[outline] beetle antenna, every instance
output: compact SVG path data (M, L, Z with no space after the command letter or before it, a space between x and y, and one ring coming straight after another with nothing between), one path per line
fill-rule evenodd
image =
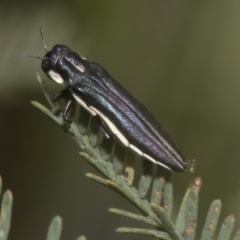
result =
M13 55L13 57L17 58L21 57L25 57L36 58L42 60L44 59L40 57L35 55L31 55L27 54L29 55Z
M28 55L14 55L12 56L16 58L21 57L27 57L40 59L42 62L44 58L40 57L41 56L32 55L26 54ZM44 47L44 48L46 51L47 52L48 52L45 41L43 32L43 28L40 28L40 33L41 37Z
M46 51L47 53L48 51L46 45L44 36L43 32L43 28L40 28L40 33L41 37L44 47L44 48Z

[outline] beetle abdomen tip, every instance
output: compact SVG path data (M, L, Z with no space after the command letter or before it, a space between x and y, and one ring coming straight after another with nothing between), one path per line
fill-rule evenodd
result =
M196 160L194 159L190 159L192 160L187 160L186 163L186 171L189 171L187 172L193 173L195 171L196 165Z

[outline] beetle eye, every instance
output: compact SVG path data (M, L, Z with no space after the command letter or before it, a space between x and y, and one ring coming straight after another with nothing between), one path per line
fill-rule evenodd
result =
M46 57L47 58L44 58L41 65L42 69L44 72L48 72L49 68L50 68L51 64L50 58Z

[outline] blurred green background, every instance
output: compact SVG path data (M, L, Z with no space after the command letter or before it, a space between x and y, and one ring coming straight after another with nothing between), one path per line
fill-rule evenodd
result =
M58 214L63 217L64 226L62 239L75 239L79 234L84 234L90 239L140 239L137 237L117 234L113 231L120 226L142 226L123 218L110 215L106 210L110 207L117 207L137 212L133 207L119 196L85 178L84 173L93 172L92 167L79 158L77 146L71 137L30 105L30 100L37 100L46 104L36 81L35 72L39 71L46 78L41 71L39 60L27 58L13 59L12 54L33 54L41 56L45 54L38 29L43 26L48 49L57 44L63 44L105 67L109 73L147 106L167 129L186 157L197 159L197 167L194 174L174 174L175 211L177 211L186 188L190 180L195 177L202 177L203 185L200 195L198 232L202 229L204 220L211 201L220 197L223 203L221 219L234 212L237 221L235 226L240 227L240 214L239 207L240 193L239 189L240 183L240 109L240 47L240 1L202 1L124 0L106 1L83 0L69 1L0 1L1 50L0 65L1 82L0 95L0 133L1 137L0 152L0 172L4 182L4 189L8 188L13 191L14 201L11 240L24 239L44 240L48 226L52 217ZM46 80L54 94L62 88Z

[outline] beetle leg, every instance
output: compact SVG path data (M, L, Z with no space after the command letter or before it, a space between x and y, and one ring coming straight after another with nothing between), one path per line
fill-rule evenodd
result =
M63 90L57 94L52 98L52 102L55 103L59 101L63 98L66 97L67 93L68 93L68 89L65 89Z
M64 107L62 115L63 120L66 124L64 128L64 129L66 133L69 129L72 122L73 121L71 121L67 119L66 118L69 111L73 103L73 99L71 97L67 102L65 106Z
M73 103L73 101L71 97L67 102L65 106L64 107L62 115L63 120L65 121L66 119L66 117Z
M108 131L106 126L105 125L97 115L97 121L98 127L101 132L106 139L110 139L110 135L112 135L108 133L110 132Z

